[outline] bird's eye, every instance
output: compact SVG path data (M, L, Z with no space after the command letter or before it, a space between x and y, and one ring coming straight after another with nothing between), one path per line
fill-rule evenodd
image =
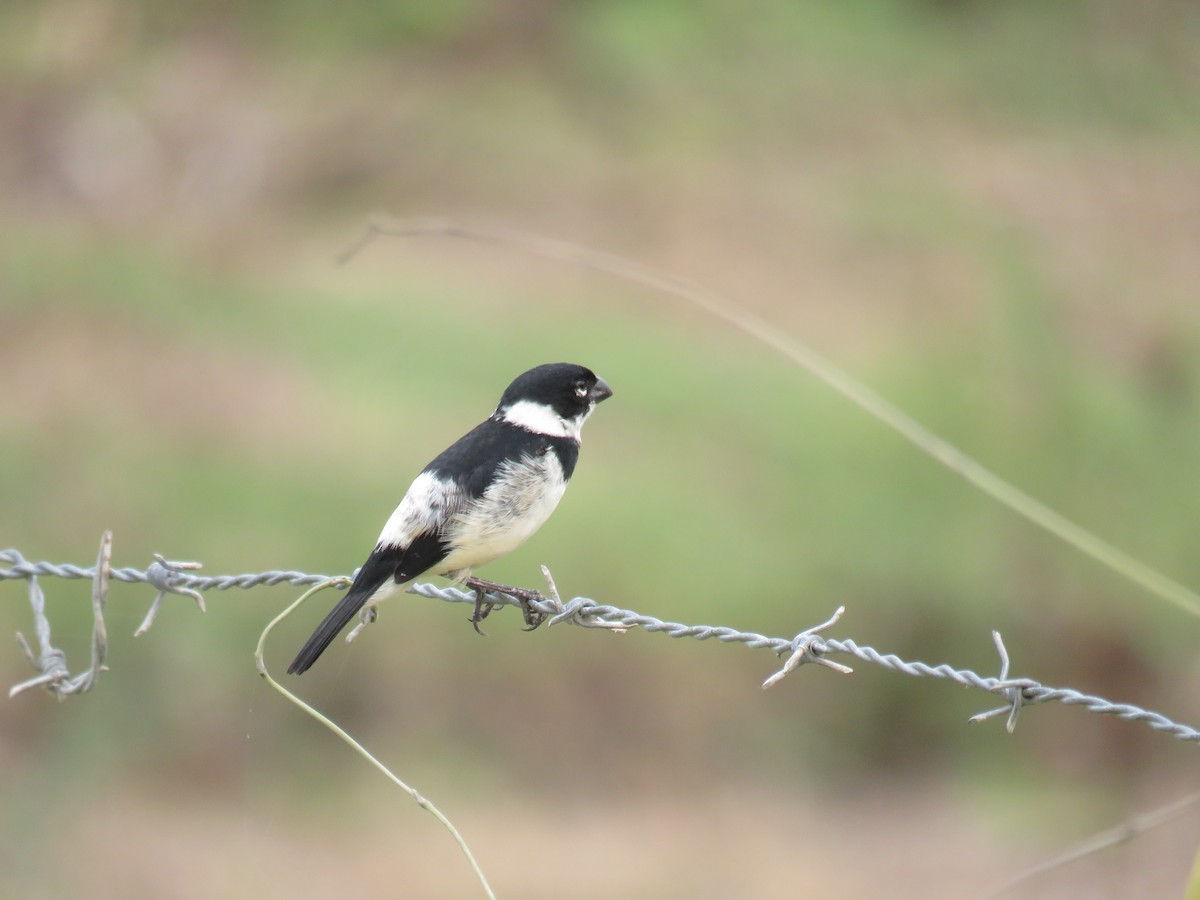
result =
M581 398L585 397L588 393L588 387L586 381L581 379L574 382L574 390L576 395Z

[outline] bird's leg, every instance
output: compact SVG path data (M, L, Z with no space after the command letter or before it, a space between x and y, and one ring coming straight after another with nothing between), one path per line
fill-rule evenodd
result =
M475 612L471 620L477 631L481 633L478 623L490 613L497 603L484 601L484 594L489 591L504 594L515 599L521 608L526 626L525 631L535 630L546 619L546 614L533 607L533 602L546 600L543 595L535 590L501 584L474 577L466 579L464 584L476 592Z

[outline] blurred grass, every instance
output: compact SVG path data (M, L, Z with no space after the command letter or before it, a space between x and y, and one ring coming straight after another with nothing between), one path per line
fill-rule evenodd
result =
M1039 608L1049 578L1081 579L1088 588L1053 592L1063 615L1118 616L1127 590L959 484L893 436L740 337L728 341L709 323L696 322L687 333L653 322L630 327L630 312L585 295L564 310L550 298L531 297L519 331L497 341L514 311L506 302L493 312L476 299L392 290L338 298L215 283L180 266L107 247L102 255L56 256L56 266L39 264L28 247L12 247L15 295L42 299L8 311L15 333L41 337L44 321L104 337L72 361L45 402L59 438L50 454L39 441L5 441L5 492L26 553L71 557L104 526L115 527L122 554L196 556L225 571L279 567L348 572L412 474L441 446L488 411L500 386L542 346L558 356L588 361L620 387L590 428L581 476L555 522L528 550L493 566L496 578L532 581L539 561L551 562L565 589L691 621L713 621L786 634L849 601L852 633L881 644L888 635L871 627L892 618L937 618L939 640L925 648L930 657L953 658L966 645L986 649L987 627L1019 621ZM1187 577L1195 574L1186 536L1196 485L1181 479L1196 445L1196 424L1128 381L1063 357L1061 339L1031 337L1016 313L997 357L1022 359L1021 372L989 375L958 349L913 361L880 358L867 378L951 440L977 443L989 461L1037 494ZM256 375L299 388L294 396L237 396L240 373L222 376L234 392L191 418L192 394L206 392L204 375L232 358L249 361ZM120 360L125 342L176 360L185 373L176 396L137 397ZM1173 617L1142 596L1132 600L1154 643L1183 639ZM69 522L41 513L63 472L89 517ZM283 417L284 433L239 434L239 424L261 414ZM563 327L586 310L587 327ZM1013 291L1013 307L1034 301Z
M146 566L153 552L205 561L208 573L284 567L339 574L355 567L415 471L488 411L508 378L539 360L578 359L604 374L617 393L590 421L578 477L550 527L487 574L529 585L547 562L563 590L677 619L790 635L848 604L837 633L909 657L994 671L989 628L1004 632L1018 672L1190 717L1195 689L1192 624L990 503L797 371L683 306L616 282L436 240L381 244L348 269L331 261L366 211L472 213L626 253L730 297L817 347L930 427L1026 490L1186 584L1200 584L1194 543L1200 331L1195 295L1198 13L1191 3L761 2L751 10L704 3L420 4L345 7L273 2L211 6L80 1L0 5L0 373L8 401L0 432L0 541L36 559L90 563L101 529L114 528L116 564ZM791 801L816 789L844 797L870 777L924 778L1039 839L1119 812L1149 773L1188 771L1192 753L1140 727L1060 710L1028 710L1014 739L962 724L981 698L868 670L845 679L807 670L765 695L756 688L774 661L738 648L561 630L524 635L506 613L479 640L460 610L400 599L352 648L336 647L303 689L433 796L485 806L519 795L594 810L598 792L620 804L754 782ZM345 751L266 702L249 658L259 631L291 591L213 594L204 620L181 600L135 643L149 591L116 585L110 609L113 666L94 695L57 707L36 696L14 700L0 721L6 877L17 892L48 883L47 850L82 805L131 795L227 798L240 828L260 808L325 840L321 810L363 807ZM88 627L83 584L47 582L58 640L82 660ZM6 585L0 630L29 629L21 588ZM310 609L267 652L278 666L322 612ZM0 658L10 683L27 675L16 653ZM1064 811L1041 816L1050 783Z

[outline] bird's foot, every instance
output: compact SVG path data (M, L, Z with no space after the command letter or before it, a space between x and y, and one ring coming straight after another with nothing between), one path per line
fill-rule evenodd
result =
M542 624L548 615L535 607L534 603L545 601L545 597L538 591L519 587L505 585L476 578L468 578L464 584L475 591L476 595L474 612L470 619L476 631L481 635L485 634L478 625L499 603L486 600L485 593L490 592L503 594L516 600L522 611L526 626L525 631L532 631Z

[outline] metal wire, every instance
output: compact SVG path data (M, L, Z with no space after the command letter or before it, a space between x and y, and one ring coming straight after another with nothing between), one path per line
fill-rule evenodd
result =
M96 567L26 561L17 549L0 550L0 580L27 579L40 653L34 654L21 634L17 635L38 675L9 689L10 696L40 685L60 697L91 690L104 666L105 646L103 611L110 580L153 585L159 591L137 634L146 632L168 593L188 596L204 611L203 591L278 585L309 586L332 580L349 585L351 576L330 576L278 569L238 575L202 576L194 573L199 563L169 561L158 555L148 569L110 568L111 534L105 533ZM970 717L974 723L1007 713L1009 732L1015 727L1017 713L1025 706L1053 701L1147 725L1182 741L1200 742L1200 731L1155 712L1132 704L1120 703L1069 688L1050 687L1026 678L1009 678L1009 656L997 631L992 636L1001 661L999 677L983 676L970 670L906 660L847 639L826 638L819 633L836 623L845 610L840 607L828 621L804 630L791 638L773 637L723 626L681 624L582 597L563 602L548 570L542 568L548 584L547 594L538 594L532 605L550 618L549 625L563 623L622 632L632 628L679 638L737 643L787 656L784 666L766 680L762 687L769 688L800 666L811 662L848 675L852 669L827 657L836 653L907 675L947 680L1001 697L1004 705ZM50 644L50 626L38 577L92 580L94 616L92 665L80 675L70 677L64 654ZM409 592L426 598L458 603L475 603L475 592L421 583L410 586ZM489 593L486 600L497 605L517 605L518 601L501 593Z

